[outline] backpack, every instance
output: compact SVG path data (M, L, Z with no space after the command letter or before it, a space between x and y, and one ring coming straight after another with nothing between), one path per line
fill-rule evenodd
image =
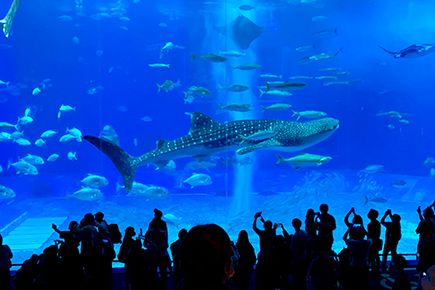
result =
M121 243L122 235L117 224L110 224L109 226L108 224L108 229L112 243L115 244Z

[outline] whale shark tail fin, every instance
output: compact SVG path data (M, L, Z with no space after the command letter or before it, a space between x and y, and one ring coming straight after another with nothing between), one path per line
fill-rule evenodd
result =
M392 55L397 54L397 52L393 52L386 49L380 46L379 46L381 49L390 54L394 54Z
M94 136L87 135L83 137L83 138L92 144L105 154L113 163L123 178L125 192L129 192L131 190L136 172L138 166L132 166L133 162L138 157L132 157L120 147L115 144L110 142Z

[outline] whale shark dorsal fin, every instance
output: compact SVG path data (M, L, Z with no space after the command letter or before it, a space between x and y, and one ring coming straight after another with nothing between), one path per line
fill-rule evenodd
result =
M161 169L165 168L165 166L169 163L169 159L168 161L164 160L166 161L162 161L154 162L154 164L159 168L157 169Z
M219 123L214 120L210 117L202 113L197 112L193 112L190 116L190 129L189 134L191 134L202 130L203 129L209 128L215 126L219 126Z
M160 149L161 147L167 143L168 143L168 141L163 139L158 139L156 142L156 149Z

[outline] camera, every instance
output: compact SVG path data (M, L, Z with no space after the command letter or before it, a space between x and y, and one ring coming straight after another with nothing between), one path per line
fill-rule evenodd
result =
M256 215L253 217L257 218L261 216L262 212L261 211L254 214Z

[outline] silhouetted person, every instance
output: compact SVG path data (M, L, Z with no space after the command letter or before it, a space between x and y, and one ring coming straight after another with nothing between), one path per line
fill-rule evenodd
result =
M305 223L305 231L307 232L308 242L307 253L310 259L311 258L312 258L313 253L315 244L317 239L316 228L316 224L314 220L315 218L315 214L313 209L308 209L306 214Z
M16 290L28 290L33 289L33 284L39 272L38 263L39 259L39 255L33 254L30 259L24 261L20 269L18 270L13 279L14 284L16 288Z
M409 280L404 270L407 265L408 265L406 259L401 255L397 255L396 263L396 267L398 271L399 272L395 275L395 279L392 290L411 290L411 285Z
M43 250L43 254L39 262L40 269L40 281L39 286L44 288L42 289L52 290L56 290L64 288L62 283L64 279L62 271L63 270L61 266L60 260L58 256L58 249L56 245L52 245Z
M173 260L174 274L174 290L180 282L182 278L181 268L180 267L179 252L179 248L181 241L186 234L187 234L187 230L183 228L179 231L178 236L178 240L172 243L170 247L172 255Z
M429 267L435 265L435 240L434 242L435 234L435 226L433 222L434 212L430 206L423 211L423 215L421 215L421 210L419 206L417 210L419 216L423 216L423 220L421 220L416 230L416 233L419 234L419 240L417 249L418 257L417 271L420 273L419 282L422 277L424 272L426 272Z
M264 221L261 216L261 212L259 212L254 215L253 230L256 232L260 239L260 251L258 254L258 260L256 268L255 279L256 289L266 289L270 288L270 279L267 278L272 275L271 270L273 273L273 232L272 223L270 220ZM264 224L264 230L259 230L256 224L257 220L260 217Z
M242 290L248 290L252 271L253 272L256 261L256 257L254 249L250 242L248 238L248 233L244 230L240 231L238 236L238 240L236 244L237 249L240 256L237 263L234 267L235 273L232 279L237 286Z
M352 277L352 289L359 289L368 290L370 289L369 280L369 272L368 257L369 249L372 244L372 240L369 234L362 227L358 227L357 234L357 239L348 239L348 235L351 229L349 227L344 235L343 239L347 245L350 250L351 254L350 261ZM363 240L367 233L368 238L367 240Z
M382 244L380 239L381 231L381 225L377 218L379 214L377 210L371 209L367 216L371 220L367 227L368 232L372 238L372 244L369 250L369 263L371 267L373 276L379 275L379 269L380 263L379 250L381 250Z
M54 231L56 231L61 239L65 239L65 237L68 237L70 244L69 242L69 246L77 247L80 245L80 241L78 237L75 232L75 230L78 226L78 225L77 221L71 221L68 227L69 231L60 231L55 224L52 224L52 227ZM72 241L71 239L72 236Z
M287 289L290 287L289 278L288 280L291 270L292 252L290 248L292 241L292 235L289 235L285 229L282 223L274 224L273 241L273 263L267 265L268 270L266 279L270 280L265 285L266 289ZM281 226L284 236L280 235L276 235L276 230Z
M385 245L384 246L382 264L382 268L386 268L387 256L390 251L392 257L390 267L393 267L396 260L397 250L398 243L401 238L401 224L400 226L401 217L397 214L392 215L390 209L385 212L385 213L381 220L381 224L387 228L386 231ZM385 220L388 215L393 222L386 222Z
M151 221L149 225L149 230L150 228L152 223L156 226L157 224L157 228L158 228L162 231L163 231L168 235L167 225L166 222L161 219L163 215L163 214L160 210L156 209L154 209L154 217L152 221Z
M178 285L180 290L223 290L232 289L227 286L227 281L233 276L234 272L231 259L232 253L232 248L230 239L227 233L220 227L214 224L208 224L206 225L199 225L192 228L183 239L179 248L181 266L184 276L183 281Z
M168 247L168 240L167 233L160 226L161 224L159 219L154 218L150 224L149 228L145 235L145 243L147 243L147 248L155 249L155 254L151 266L151 273L153 280L157 281L157 268L159 268L161 279L161 286L163 289L167 289L167 281L168 255L167 249Z
M336 228L336 222L334 217L328 213L329 208L327 204L324 204L320 205L320 213L316 213L316 215L319 220L316 225L317 225L318 235L319 242L323 243L330 248L331 250L334 239L333 238L333 232Z
M123 241L119 251L118 257L118 261L122 263L124 263L124 277L126 288L126 290L130 290L131 272L132 264L131 259L129 256L129 251L130 251L132 247L134 242L133 238L136 234L134 228L130 226L125 229L125 233Z
M336 260L331 256L326 255L331 252L330 251L327 246L320 242L316 247L315 255L317 252L318 256L313 259L307 273L307 277L308 289L313 290L332 290L337 289L336 287L340 269L338 264Z
M291 250L293 251L292 270L293 268L292 275L295 283L298 285L299 289L305 289L305 281L307 270L309 265L308 262L307 249L308 239L307 234L304 230L300 229L302 225L302 221L296 218L292 220L292 224L295 230L295 234L293 236L291 243Z
M0 289L6 289L4 290L12 289L12 286L10 282L10 269L12 265L11 262L13 255L9 246L7 245L3 245L3 238L1 234L0 235Z
M129 252L129 259L132 265L131 270L131 290L156 289L153 281L152 280L150 268L151 267L152 259L156 251L152 249L142 249L141 239L136 239L133 243L131 248ZM144 241L144 245L146 248L146 241Z
M349 238L352 239L356 240L357 238L357 232L359 227L364 227L363 225L363 221L361 216L356 214L355 211L356 210L352 207L348 213L346 215L344 219L344 221L348 229L349 228L350 229L349 234ZM353 215L352 223L349 222L349 218L351 213L353 213L354 217Z

